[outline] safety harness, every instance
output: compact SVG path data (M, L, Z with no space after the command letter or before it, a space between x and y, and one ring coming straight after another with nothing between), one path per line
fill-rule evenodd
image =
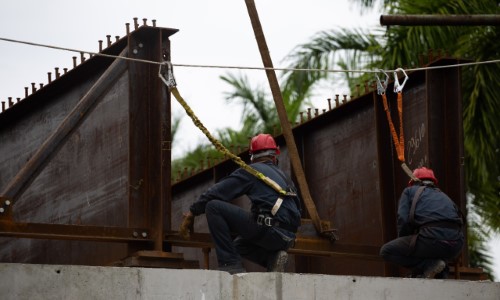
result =
M410 225L414 228L414 233L411 238L410 243L408 255L412 254L415 248L416 243L420 230L420 229L430 227L439 227L444 228L457 229L457 230L461 229L464 223L463 215L460 209L453 203L453 204L459 215L461 219L461 223L457 223L449 221L439 221L429 222L419 226L415 222L415 213L416 205L421 195L427 186L424 184L418 188L413 197L409 214L409 218L408 221Z
M179 103L183 107L187 114L192 120L195 126L199 128L217 150L234 161L239 166L246 171L259 179L279 193L279 195L271 211L272 217L276 214L280 207L283 201L283 198L287 196L297 196L296 193L282 189L281 186L271 179L255 169L248 165L239 157L230 152L221 142L214 138L194 113L190 107L182 97L176 87L176 82L173 73L173 68L171 62L164 62L164 65L161 65L159 69L159 77L164 82L168 89ZM271 224L271 221L264 221L264 224L268 226L274 226L266 224Z
M294 232L297 230L297 227L295 226L280 222L274 218L277 212L283 201L283 197L279 196L271 210L261 209L259 208L258 212L256 212L256 220L258 225L270 226L275 226ZM273 166L267 166L270 168L279 176L285 181L287 185L286 189L289 195L294 197L289 201L294 201L296 205L299 210L301 209L301 205L299 200L295 189L293 184L288 177L284 174L278 169Z

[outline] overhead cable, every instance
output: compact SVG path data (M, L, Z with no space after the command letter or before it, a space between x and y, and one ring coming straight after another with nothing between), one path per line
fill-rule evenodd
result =
M180 67L201 68L226 69L259 70L295 71L314 72L341 73L379 73L380 71L389 72L393 72L397 69L391 70L349 70L327 69L296 68L282 68L276 67L272 68L262 67L235 66L213 65L187 64L176 64L172 63L172 66ZM29 45L54 49L67 51L112 58L159 65L163 65L165 62L160 62L113 55L97 52L93 52L56 46L43 44L12 39L0 37L0 40L4 41ZM460 63L447 65L412 68L405 69L406 72L425 70L442 69L446 68L470 66L487 64L500 63L500 59L493 60L474 62Z

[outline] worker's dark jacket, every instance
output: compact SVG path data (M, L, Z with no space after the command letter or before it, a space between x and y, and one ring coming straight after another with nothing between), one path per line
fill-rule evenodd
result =
M223 179L203 193L196 202L191 205L190 210L195 216L205 213L205 209L207 202L215 199L229 202L243 195L247 195L251 201L252 205L252 212L257 213L262 212L270 212L276 201L279 195L278 192L256 177L243 169L239 168L227 177ZM286 196L281 206L274 217L278 221L292 226L296 228L300 227L300 203L298 196L294 197ZM271 179L281 186L285 191L287 188L296 190L291 180L287 182L285 174L277 167L270 162L260 162L249 165Z
M427 186L420 196L415 208L414 221L415 224L409 224L409 216L413 197L420 185L415 185L410 187L405 188L399 201L398 218L398 234L400 237L414 234L417 229L419 233L419 236L441 240L456 240L464 238L461 228L462 220L460 212L456 206L448 196L437 188L432 186ZM436 223L436 226L431 225Z

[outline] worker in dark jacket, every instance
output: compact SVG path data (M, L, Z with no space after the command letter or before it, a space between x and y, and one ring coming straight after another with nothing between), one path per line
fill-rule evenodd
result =
M419 181L410 180L409 187L404 189L399 202L397 225L398 231L398 238L389 242L382 246L380 254L386 261L391 262L412 270L412 276L425 278L446 277L447 266L446 261L456 258L461 251L464 243L464 236L462 230L463 221L460 211L449 197L437 188L438 181L431 169L423 167L412 172Z
M219 269L233 274L245 272L241 260L241 256L265 267L270 271L284 272L288 257L286 250L293 245L296 238L295 234L300 224L300 201L295 191L295 186L277 166L279 150L272 136L268 134L260 134L252 138L250 145L251 162L250 167L256 170L276 183L284 190L288 192L286 196L280 196L278 192L263 181L242 168L238 169L228 176L211 187L199 197L197 201L190 206L189 212L184 213L184 220L180 230L181 235L189 236L189 230L192 226L194 216L206 213L209 230L215 246ZM249 212L229 202L243 195L247 195L251 202L251 211ZM232 233L238 235L233 241Z

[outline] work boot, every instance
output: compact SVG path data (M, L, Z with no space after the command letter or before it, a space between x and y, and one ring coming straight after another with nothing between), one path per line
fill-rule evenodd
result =
M227 272L231 274L231 275L239 273L246 273L246 269L243 267L241 263L236 263L238 264L224 264L223 266L219 266L218 270Z
M439 273L436 274L434 278L437 279L447 279L449 278L449 274L450 270L447 264L444 269Z
M270 272L285 272L288 260L288 255L286 251L280 250L275 253L269 257L269 260L267 266L267 271Z
M426 278L434 278L436 274L437 274L444 270L446 266L446 263L442 260L434 260L436 261L432 261L424 271L423 273L423 277Z

